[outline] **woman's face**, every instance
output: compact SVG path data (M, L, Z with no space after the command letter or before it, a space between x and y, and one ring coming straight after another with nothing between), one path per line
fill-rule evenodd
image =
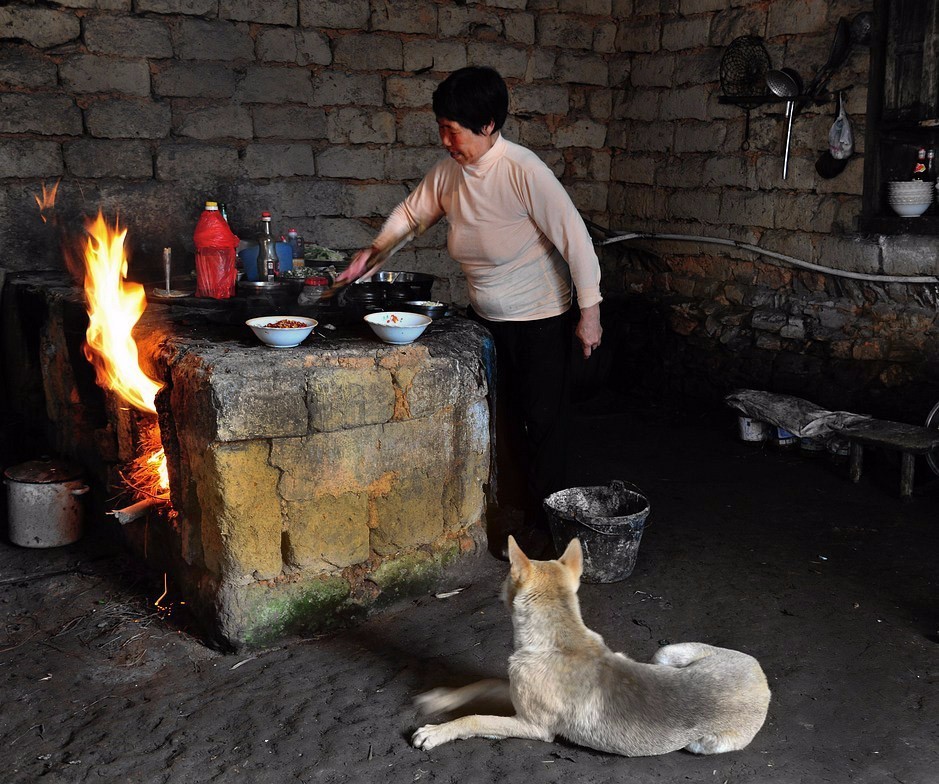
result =
M455 121L444 118L437 118L438 129L441 142L452 158L462 166L476 163L493 145L496 139L492 122L484 127L481 134L477 134Z

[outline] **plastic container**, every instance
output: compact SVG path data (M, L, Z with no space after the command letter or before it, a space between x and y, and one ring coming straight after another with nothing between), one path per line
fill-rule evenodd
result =
M799 446L801 451L810 454L815 454L824 453L826 450L826 445L823 439L808 437L804 437L799 440Z
M776 446L786 448L793 447L797 447L799 440L797 436L781 427L776 427L774 442Z
M323 295L329 288L329 279L325 276L316 276L305 279L303 287L298 298L298 304L306 306L317 304Z
M258 268L257 261L259 252L259 248L258 244L252 244L238 252L238 256L242 259L245 280L252 282L258 282ZM275 242L275 250L278 260L278 264L282 263L286 264L292 261L290 258L291 250L289 244L285 242Z
M645 523L651 511L651 505L647 497L634 485L615 479L609 486L579 487L556 492L544 499L543 505L549 521L556 552L562 553L573 538L580 539L584 557L583 581L590 583L606 583L620 581L629 577L635 567L639 546Z
M762 442L767 440L770 436L771 428L768 423L750 418L745 416L738 416L738 429L741 440L748 442Z
M196 278L196 296L217 299L225 299L233 297L236 292L237 275L236 264L236 249L240 239L232 233L230 228L219 212L217 203L208 201L194 231Z
M295 227L288 230L286 240L291 250L291 265L287 268L301 269L305 266L304 253L304 241Z

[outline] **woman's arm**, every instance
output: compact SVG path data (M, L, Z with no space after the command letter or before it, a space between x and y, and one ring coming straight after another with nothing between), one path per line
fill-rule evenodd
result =
M526 167L523 181L519 184L521 197L525 203L531 217L540 230L561 254L570 268L571 278L577 291L577 302L582 311L602 301L600 290L600 271L598 258L584 221L564 187L540 158L538 164Z
M412 239L421 234L440 220L444 213L440 197L441 179L441 165L433 167L412 192L392 210L370 247L357 252L348 268L337 276L338 282L351 282L378 271L388 258Z

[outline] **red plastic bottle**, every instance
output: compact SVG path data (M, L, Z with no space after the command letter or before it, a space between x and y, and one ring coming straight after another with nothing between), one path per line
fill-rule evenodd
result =
M235 296L237 279L236 264L236 250L239 240L220 213L216 202L207 201L194 233L197 284L196 296L223 299Z

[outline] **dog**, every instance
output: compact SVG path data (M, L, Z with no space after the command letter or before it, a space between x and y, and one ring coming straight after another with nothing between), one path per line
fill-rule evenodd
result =
M592 749L629 756L660 755L683 748L697 754L714 754L742 749L749 744L765 722L771 695L766 678L756 658L741 652L694 642L668 645L659 649L647 665L610 650L600 635L587 628L582 619L577 595L584 560L579 539L572 540L559 560L530 561L512 537L508 539L510 569L502 592L512 616L515 649L509 660L509 680L487 680L457 689L438 688L419 696L415 702L426 713L448 712L481 697L501 699L514 710L514 715L468 715L445 723L423 725L411 736L414 747L427 750L453 740L483 737L494 739L523 738L552 742L557 735Z

